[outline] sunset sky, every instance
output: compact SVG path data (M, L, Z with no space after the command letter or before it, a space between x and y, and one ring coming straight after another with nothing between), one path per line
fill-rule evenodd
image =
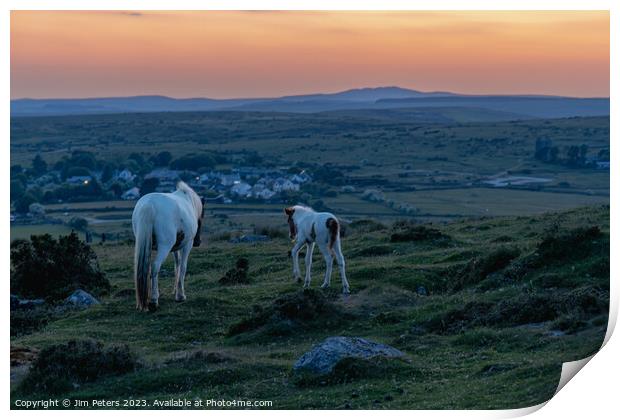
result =
M496 94L501 93L582 96L609 96L609 12L304 12L282 11L133 12L125 11L83 12L13 11L11 15L11 98L60 98L118 96L156 94L177 97L260 97L338 91L357 87L398 86L426 91L443 90L464 93Z

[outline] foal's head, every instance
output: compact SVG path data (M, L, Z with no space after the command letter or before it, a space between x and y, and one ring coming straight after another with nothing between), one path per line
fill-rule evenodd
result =
M293 207L288 207L284 209L285 214L288 216L289 232L289 236L291 240L295 239L297 235L297 228L294 221L293 216L295 212L295 208Z

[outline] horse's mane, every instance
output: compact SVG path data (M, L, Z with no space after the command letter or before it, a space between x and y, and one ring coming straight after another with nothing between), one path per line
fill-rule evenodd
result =
M182 181L177 182L177 191L181 191L189 196L196 211L197 215L201 215L203 206L200 198L196 192L188 185Z
M293 207L307 211L314 212L314 211L311 207L299 204Z

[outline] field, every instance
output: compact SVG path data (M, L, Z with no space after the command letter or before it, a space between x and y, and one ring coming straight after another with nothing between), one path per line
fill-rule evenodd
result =
M234 199L226 203L207 202L202 246L191 252L186 285L188 300L180 305L173 302L173 264L167 260L160 277L161 307L156 313L137 313L133 299L131 211L136 202L105 199L85 202L45 202L45 221L11 223L11 240L40 233L67 234L72 218L84 218L94 236L92 244L112 288L99 305L83 311L55 313L50 322L32 331L14 331L10 344L35 351L74 339L95 339L107 345L127 345L140 362L135 372L105 376L57 393L57 397L84 399L142 399L195 398L272 400L275 408L499 409L530 406L550 399L557 387L562 362L579 359L598 351L606 331L609 294L609 169L535 159L536 141L551 140L564 158L570 149L586 144L588 159L605 161L609 148L609 117L599 117L506 121L475 110L444 109L445 119L423 110L397 109L388 111L358 110L301 114L270 112L192 112L11 118L11 164L30 168L34 155L39 153L50 167L76 150L94 152L99 166L112 161L122 170L132 152L147 160L157 152L168 151L176 158L206 151L226 158L215 167L222 172L241 166L239 158L257 156L261 168L317 174L326 169L333 175L317 177L293 199L279 198L268 201ZM330 291L318 291L324 267L321 256L315 253L313 289L305 294L293 279L283 207L305 200L335 213L344 225L343 245L352 294L342 297L335 272ZM290 371L296 359L326 338L339 335L361 337L394 346L406 353L406 360L346 366L328 379L309 383L299 382ZM249 283L232 285L219 282L241 257L249 260ZM19 387L27 369L13 369L11 401L21 398L49 398ZM268 233L268 242L231 243L229 239L247 233Z
M323 186L331 190L332 195L312 194L312 200L320 200L344 218L377 217L390 221L411 216L390 208L384 203L370 202L362 197L366 189L378 189L388 198L418 209L416 217L421 220L454 220L462 217L537 214L544 211L561 210L579 206L609 203L609 170L573 167L536 160L534 154L536 140L549 139L563 153L568 147L587 144L589 156L593 158L609 149L609 117L598 117L492 122L467 119L460 123L442 123L412 120L407 110L392 110L388 120L379 111L355 110L301 114L262 112L202 112L15 118L11 122L11 163L29 166L34 154L39 152L50 167L61 158L76 150L93 151L98 158L123 165L129 155L135 152L146 157L161 151L170 151L175 158L189 153L212 152L232 158L241 154L256 153L262 160L262 165L272 168L310 168L327 167L344 174L340 184ZM90 203L71 203L48 205L48 213L64 221L75 215L86 217L95 232L130 237L129 221L132 202L113 201ZM231 227L248 230L252 224L278 224L277 214L282 210L277 205L236 202L227 206L208 203L213 215L230 217L224 225L219 218L206 224L212 228ZM493 181L512 178L545 180L541 182L492 187ZM235 169L235 164L228 163L217 166L219 170Z
M343 242L352 294L343 298L335 272L330 291L323 293L316 290L324 269L320 256L315 254L313 293L304 295L291 277L288 238L275 238L267 243L235 244L207 236L207 245L191 251L186 288L188 300L180 305L172 301L172 261L167 261L160 279L160 309L154 313L136 313L131 289L132 244L94 245L101 265L114 287L101 305L70 314L29 335L13 336L11 345L37 348L74 339L92 338L107 344L127 344L143 363L135 372L100 379L59 394L58 398L97 399L235 398L273 400L273 408L498 409L530 406L550 399L558 383L562 362L583 358L597 351L605 335L609 294L609 206L597 206L535 216L476 218L422 226L426 229L438 228L443 236L430 240L389 241L394 228L360 222L349 225ZM368 338L405 351L408 361L366 366L362 372L311 384L296 383L290 371L295 360L326 337L341 335ZM304 304L311 296L324 301L328 309L308 319L298 318L295 311L260 323L258 313L275 309L278 298ZM249 285L222 285L218 281L240 256L249 259ZM50 396L26 394L14 385L10 400ZM217 354L216 360L200 356L206 352Z

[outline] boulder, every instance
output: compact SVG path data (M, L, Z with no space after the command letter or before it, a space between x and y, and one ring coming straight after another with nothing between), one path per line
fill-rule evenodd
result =
M89 307L93 305L97 305L101 303L95 298L87 292L81 289L77 289L65 300L65 304L74 306L79 307Z
M293 370L298 373L308 373L318 375L324 375L332 373L336 365L344 359L364 359L383 358L387 359L402 358L405 356L402 352L392 347L360 338L338 336L340 337L330 337L314 347L308 352L301 356L293 366Z
M266 235L249 234L245 235L242 235L242 236L230 239L231 244L232 243L250 243L265 242L270 241L270 237Z
M428 294L428 293L427 289L423 286L418 286L416 290L417 294L423 296L427 296Z

